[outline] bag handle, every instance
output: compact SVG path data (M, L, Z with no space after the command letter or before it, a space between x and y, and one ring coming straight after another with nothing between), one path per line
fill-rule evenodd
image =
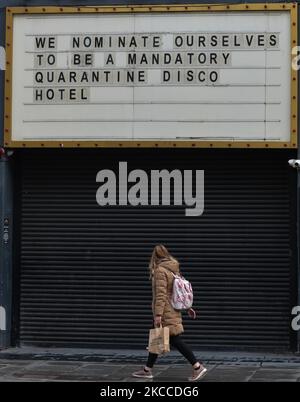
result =
M196 319L197 314L196 313L194 309L193 308L189 308L187 311L189 315L192 319Z

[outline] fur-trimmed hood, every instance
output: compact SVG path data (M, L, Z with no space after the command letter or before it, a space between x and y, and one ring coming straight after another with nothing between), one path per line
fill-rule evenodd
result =
M171 271L175 274L177 274L180 272L179 269L179 264L177 260L173 258L167 259L168 258L161 260L158 266L158 267L162 267L167 269Z

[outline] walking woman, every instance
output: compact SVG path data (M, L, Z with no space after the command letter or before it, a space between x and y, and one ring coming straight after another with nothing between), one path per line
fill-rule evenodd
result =
M150 274L150 280L152 280L152 308L154 320L154 327L158 326L169 327L170 339L170 345L175 347L189 362L192 366L192 374L188 381L196 381L205 375L207 369L197 360L192 351L183 341L181 335L184 331L182 321L181 312L174 309L170 303L170 299L172 292L174 278L173 274L180 274L178 260L171 256L165 246L161 245L156 245L153 251L149 266ZM149 353L146 365L139 371L133 373L134 377L149 379L153 379L152 369L157 359L158 354ZM188 312L191 317L195 319L195 313L191 308Z

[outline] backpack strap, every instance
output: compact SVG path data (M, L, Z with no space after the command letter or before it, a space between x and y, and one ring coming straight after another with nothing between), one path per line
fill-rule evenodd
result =
M181 277L182 276L181 272L178 272L178 274L176 274L170 269L166 267L163 266L161 267L168 271L172 273L173 277L180 276Z

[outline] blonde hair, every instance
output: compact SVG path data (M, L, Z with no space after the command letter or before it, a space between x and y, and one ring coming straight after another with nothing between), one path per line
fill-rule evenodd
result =
M173 258L165 246L161 244L159 244L154 247L149 264L149 274L150 281L154 275L154 271L161 261L161 260L166 259L173 259Z

